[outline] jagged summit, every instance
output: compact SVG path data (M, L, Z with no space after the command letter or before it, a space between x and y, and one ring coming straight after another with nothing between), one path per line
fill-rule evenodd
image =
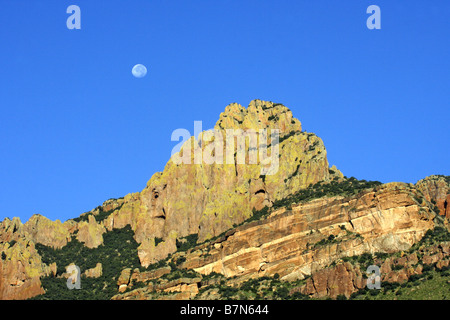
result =
M280 135L283 136L292 132L301 132L302 130L301 124L299 120L293 117L291 110L279 103L275 103L268 101L256 100L252 100L247 109L237 103L233 103L228 105L223 113L221 113L219 119L216 124L215 128L226 129L240 128L241 129L254 129L275 128L280 130Z

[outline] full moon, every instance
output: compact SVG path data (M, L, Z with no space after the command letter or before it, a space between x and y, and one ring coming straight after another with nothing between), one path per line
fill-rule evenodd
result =
M134 77L139 78L143 78L147 73L147 69L144 65L140 64L136 64L132 69L132 73Z

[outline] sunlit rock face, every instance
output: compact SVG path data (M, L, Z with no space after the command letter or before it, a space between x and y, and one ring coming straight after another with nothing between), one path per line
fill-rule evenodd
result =
M224 164L195 163L195 149L204 155L213 142L202 137L198 141L193 137L182 146L180 154L175 154L167 164L164 170L153 175L146 187L141 193L127 196L121 209L110 216L103 224L108 228L122 226L129 223L136 233L136 240L141 243L140 254L142 264L147 265L176 250L175 239L198 233L199 242L214 237L251 216L253 208L258 210L265 206L270 206L272 202L319 181L328 181L331 177L342 175L335 167L334 175L330 174L325 148L321 139L311 133L302 132L300 121L294 118L291 111L285 106L266 101L254 100L246 108L236 103L230 104L220 116L215 126L216 131L221 132L224 142L223 146ZM250 141L246 141L246 156L244 163L239 163L238 159L232 163L226 162L227 145L226 140L227 131L233 130L247 132L253 129L257 132L261 129L267 129L267 150L271 150L271 129L279 130L277 169L274 175L260 175L265 162L250 163L248 150ZM177 163L173 159L190 149L191 164ZM151 239L157 237L166 240L155 248ZM233 150L233 154L238 152L237 138Z
M267 218L238 228L221 242L210 248L206 256L195 251L187 255L184 267L193 268L204 275L213 272L222 273L228 277L249 275L256 276L272 275L276 273L288 279L301 279L343 257L358 255L363 253L390 252L405 250L422 238L426 231L434 227L435 212L431 211L428 206L417 203L414 198L417 194L416 190L408 184L400 183L390 183L351 197L340 197L322 198L295 206L288 210L284 209L274 212ZM331 236L338 241L326 241ZM321 241L324 245L314 245Z
M433 175L421 180L416 183L416 187L420 190L428 201L434 201L438 207L440 215L444 216L450 220L450 179L442 176Z

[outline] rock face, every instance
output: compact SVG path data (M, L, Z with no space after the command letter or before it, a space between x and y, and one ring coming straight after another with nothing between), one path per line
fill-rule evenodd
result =
M274 212L266 219L257 221L237 228L234 233L225 236L223 241L209 247L193 251L187 255L183 267L189 268L206 275L212 272L221 273L228 277L249 275L253 277L278 274L284 279L301 279L344 257L367 253L403 251L422 238L426 231L433 228L435 213L427 206L418 204L414 198L416 191L412 186L402 183L389 183L348 198L339 197L323 198L293 207L289 210Z
M78 230L77 239L85 244L89 248L95 248L103 243L103 234L106 230L103 225L97 223L94 216L90 215L88 218L88 222L84 221L78 223Z
M128 285L130 281L131 275L131 268L125 268L127 269L123 269L119 277L117 284L119 288L119 292L124 292L127 288Z
M42 263L41 258L37 252L33 241L28 239L24 235L24 230L23 226L17 217L12 220L6 219L0 224L0 250L1 254L0 265L0 299L26 299L44 293L40 281L40 276L44 275L48 275L54 272L54 266L48 266Z
M155 263L165 258L170 254L177 250L176 243L176 233L172 233L172 235L168 237L165 241L163 241L157 245L155 245L155 238L146 239L142 242L138 250L138 255L142 265L147 266L153 263Z
M353 196L322 198L288 208L282 208L273 212L266 218L251 222L231 230L216 240L198 246L186 253L177 251L172 257L172 261L177 261L182 257L181 269L192 269L206 277L214 272L224 274L228 286L241 283L249 279L267 276L271 277L278 274L283 281L292 281L307 278L305 284L289 292L299 292L314 298L346 296L348 298L355 292L366 287L367 283L366 267L345 260L365 253L396 253L405 251L422 238L427 231L434 228L437 215L427 203L417 202L420 192L411 185L403 183L390 183L363 191ZM403 283L411 276L422 274L423 265L435 264L439 268L447 267L450 263L450 248L448 243L422 248L419 253L402 254L397 258L378 259L372 263L380 266L381 281ZM198 288L206 288L211 284L209 280L196 282L197 288L183 278L155 285L149 282L154 276L143 276L136 270L131 278L149 284L144 288L140 288L115 296L114 299L191 299L197 294ZM161 292L171 292L177 294L161 296ZM222 297L216 293L216 298Z
M97 278L101 276L102 276L102 271L103 271L101 263L97 263L96 266L96 267L89 269L84 272L84 274L86 277Z
M33 240L36 243L40 243L44 245L56 248L60 248L66 245L70 238L70 231L74 224L70 221L63 223L62 224L60 220L52 221L45 217L40 215L34 215L25 223L24 228L25 233L28 233L28 238Z
M306 285L302 288L301 293L320 298L327 296L335 298L339 295L344 295L348 297L354 292L365 287L366 285L366 279L364 279L360 269L347 262L346 263L342 263L333 268L328 268L315 273L307 281Z
M433 175L421 180L417 182L416 186L423 194L428 201L432 201L436 202L440 215L444 216L448 219L450 219L450 179L446 178L442 176Z
M280 130L279 137L279 162L278 171L272 175L261 176L263 163L250 164L247 153L245 164L239 164L237 158L234 164L207 164L203 163L195 164L194 150L191 155L192 164L176 164L173 159L181 156L191 145L193 151L200 143L203 153L214 144L204 137L198 141L192 138L183 145L182 152L175 154L167 164L163 172L154 174L143 191L125 197L122 207L107 218L104 223L107 229L121 227L129 223L135 232L137 241L142 244L140 251L141 263L145 266L153 261L162 257L160 253L170 254L175 248L167 248L168 244L158 244L165 247L160 250L151 246L151 239L156 237L164 239L180 238L197 233L200 241L214 237L251 216L253 207L258 209L318 181L328 181L331 177L342 175L335 167L334 175L330 174L326 153L322 140L312 133L303 132L300 123L285 106L265 101L253 100L247 108L235 103L227 106L214 128L226 137L226 130L276 129ZM227 143L223 148L225 159ZM237 153L237 140L233 150ZM269 138L266 143L271 143ZM219 147L214 152L219 152Z

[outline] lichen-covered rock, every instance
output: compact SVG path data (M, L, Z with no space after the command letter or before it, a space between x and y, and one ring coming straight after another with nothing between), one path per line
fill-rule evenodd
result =
M103 225L97 223L94 216L90 215L87 223L86 221L82 221L78 223L78 227L77 240L84 243L88 248L95 248L103 243L103 235L106 231Z
M28 238L33 240L36 243L40 243L44 245L56 248L61 248L66 245L70 238L70 230L73 226L74 222L70 220L64 223L63 224L60 220L52 221L45 217L41 215L35 214L24 224L24 230L27 234Z
M129 282L130 284L131 272L132 272L131 268L126 268L124 269L123 269L118 279L117 284L119 288L119 292L123 292L127 289Z
M237 228L234 233L224 238L219 246L212 245L206 249L209 253L205 256L195 250L186 255L186 260L182 266L186 268L192 268L203 275L213 272L221 273L228 277L250 275L259 276L279 274L281 277L301 279L344 257L377 252L394 252L408 249L423 237L427 230L434 228L434 219L436 214L427 207L418 205L414 198L414 190L410 185L402 183L389 183L347 198L341 197L322 198L295 206L290 210L271 215L266 219L247 224ZM325 242L330 235L334 237L335 241ZM324 242L328 245L319 245Z
M85 276L88 277L93 278L97 278L101 276L102 276L102 271L103 271L101 263L97 263L95 267L90 269L87 269L84 273Z
M235 103L226 107L215 126L216 130L222 132L225 138L226 130L280 129L278 171L272 175L261 175L263 164L259 162L255 164L250 164L247 153L245 164L231 163L217 164L195 163L195 148L200 148L204 152L214 141L192 138L182 146L182 154L191 145L191 164L177 163L173 159L181 154L175 154L166 165L164 171L154 174L143 191L138 194L131 194L125 197L122 206L102 223L108 230L130 224L135 233L135 238L141 245L141 263L145 265L154 260L149 253L152 247L150 237L163 238L166 242L170 234L175 234L180 238L197 233L200 242L215 236L240 223L251 216L253 208L259 209L298 190L320 181L327 181L332 177L343 175L336 169L330 172L325 150L322 140L312 133L303 132L300 123L284 105L254 99L247 108ZM160 252L171 253L162 246ZM226 161L226 143L223 154ZM154 251L157 257L163 257ZM272 144L269 138L266 143ZM236 153L238 144L234 146Z
M167 237L167 239L155 245L155 239L151 238L142 242L138 249L138 254L141 264L145 267L149 266L150 264L155 263L165 258L170 254L177 250L176 243L176 233L173 233L172 236Z
M0 250L1 254L0 265L0 300L8 299L26 299L44 293L43 289L41 286L40 277L44 275L48 275L53 272L53 268L42 263L41 258L35 249L35 245L32 241L21 237L11 243L7 242L0 243Z
M5 218L0 224L0 243L3 242L16 241L20 238L25 237L23 225L18 217L14 217L12 220L8 218Z
M433 175L418 181L416 184L417 189L422 192L425 197L427 201L435 201L437 206L439 210L439 214L446 217L450 220L450 184L447 176L447 180L444 176Z

